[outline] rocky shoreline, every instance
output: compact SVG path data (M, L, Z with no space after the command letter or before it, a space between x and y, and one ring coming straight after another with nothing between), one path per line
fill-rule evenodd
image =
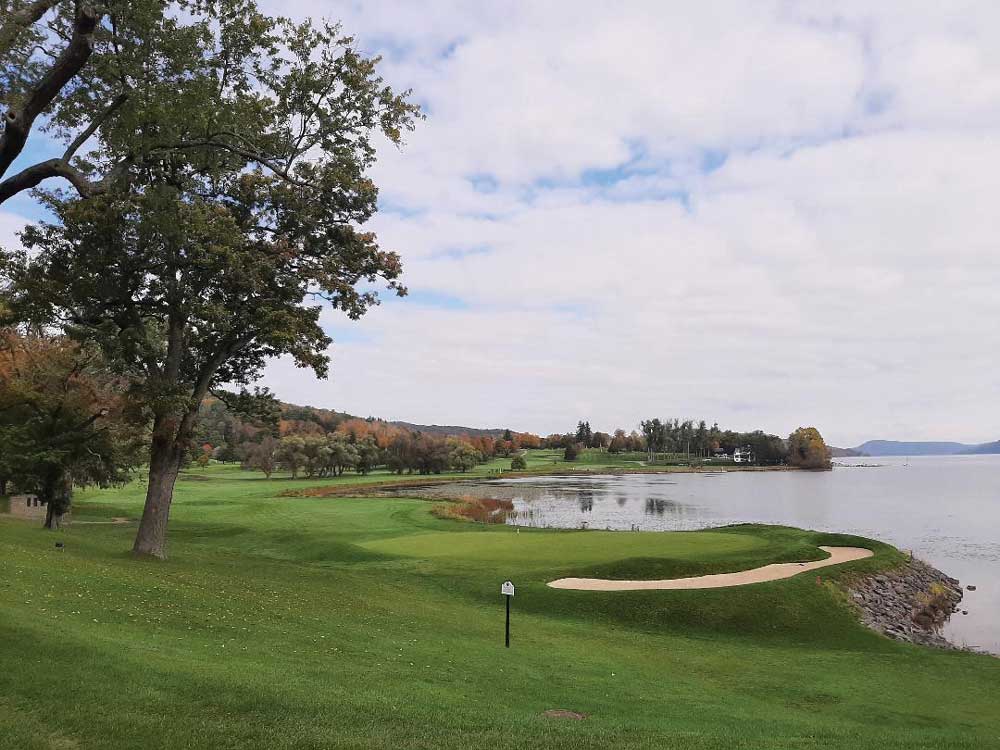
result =
M848 587L849 594L860 610L862 622L870 628L896 640L945 649L960 649L941 635L941 628L953 613L957 612L964 594L959 581L917 559L911 559L898 568L864 577L851 582Z

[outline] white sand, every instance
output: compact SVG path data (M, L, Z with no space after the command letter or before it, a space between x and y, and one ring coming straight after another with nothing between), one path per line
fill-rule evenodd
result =
M662 590L679 589L703 589L745 585L789 578L803 572L870 557L874 554L871 550L857 547L837 547L821 546L820 549L828 553L830 557L818 561L772 564L750 570L685 578L640 581L579 578L561 578L548 583L551 588L596 591Z

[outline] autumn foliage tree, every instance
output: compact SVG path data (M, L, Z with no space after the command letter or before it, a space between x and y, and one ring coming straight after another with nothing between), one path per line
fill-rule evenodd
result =
M791 465L806 469L831 469L831 458L830 451L816 427L800 427L790 435L787 442L788 456L788 461Z
M141 442L137 428L130 421L120 383L109 374L97 350L83 347L64 337L50 337L34 334L22 335L10 329L0 331L0 462L5 470L4 479L14 483L19 491L35 494L46 504L46 528L57 528L70 508L74 486L100 485L105 487L125 482L139 459Z

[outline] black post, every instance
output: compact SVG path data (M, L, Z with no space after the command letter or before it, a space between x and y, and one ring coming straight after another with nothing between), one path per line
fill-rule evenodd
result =
M508 648L510 647L510 602L511 596L505 596L506 604L506 617L505 640L505 647Z

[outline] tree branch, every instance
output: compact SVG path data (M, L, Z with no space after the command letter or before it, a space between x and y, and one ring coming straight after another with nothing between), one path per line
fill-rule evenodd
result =
M101 114L94 118L88 127L78 135L68 147L64 153L62 159L68 162L75 154L78 149L94 134L113 112L126 102L129 96L127 92L123 92L117 96L111 103Z
M9 198L21 192L35 187L45 179L52 177L64 177L72 183L82 195L90 193L90 184L82 174L75 169L65 160L54 158L36 164L23 170L0 183L0 205Z
M0 138L0 175L4 174L12 163L23 150L35 119L44 111L66 85L87 63L93 50L93 34L100 14L89 4L81 4L78 8L73 25L73 34L69 43L48 71L29 93L19 109L8 110L3 117L4 128ZM10 195L0 198L0 204Z
M105 193L116 180L123 175L131 161L126 159L118 163L99 181L91 181L64 158L53 158L36 164L0 182L0 204L16 194L35 187L44 180L53 177L63 177L71 183L81 197L88 198Z
M245 148L225 141L216 140L214 135L206 139L193 141L183 141L159 150L180 150L198 148L216 148L228 151L260 164L285 181L297 187L304 188L314 187L310 183L296 178L280 165L269 158L249 148ZM247 141L236 133L219 133L219 135L227 135L240 140Z

